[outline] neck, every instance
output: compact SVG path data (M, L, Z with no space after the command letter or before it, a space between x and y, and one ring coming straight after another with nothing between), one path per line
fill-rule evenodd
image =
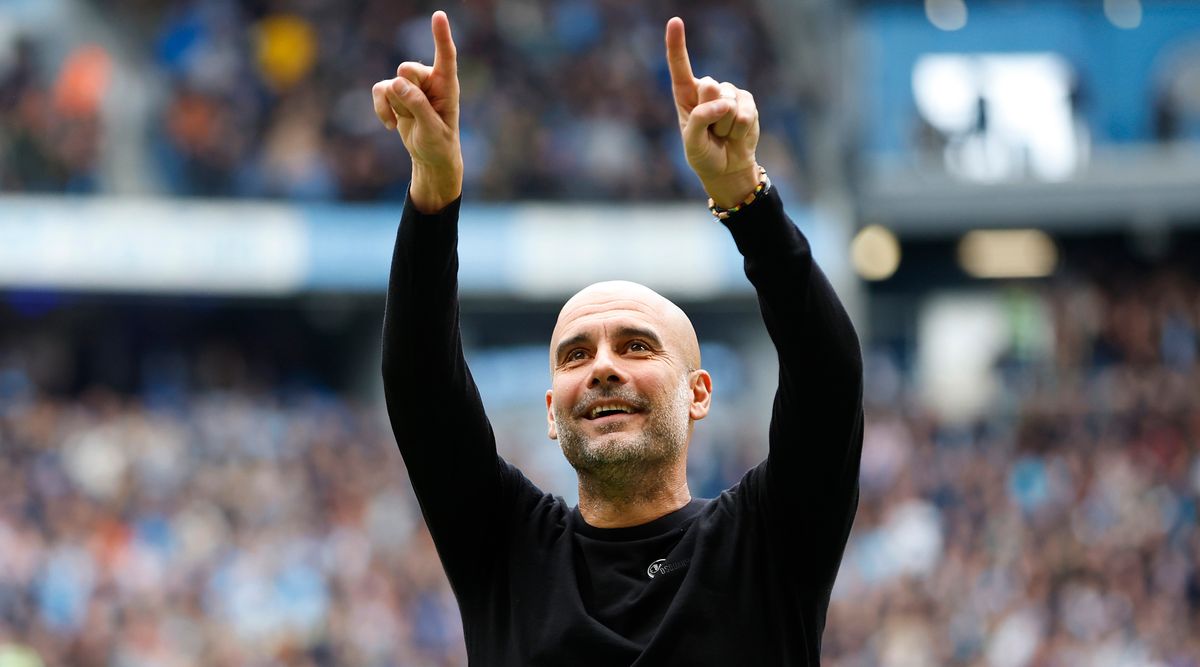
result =
M589 525L600 528L620 528L644 524L684 507L691 499L686 477L686 465L670 464L661 468L642 469L637 471L625 470L618 474L598 475L594 473L579 474L579 509L584 519Z

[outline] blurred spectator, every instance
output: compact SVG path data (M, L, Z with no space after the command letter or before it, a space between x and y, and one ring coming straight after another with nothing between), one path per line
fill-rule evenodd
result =
M1154 94L1151 98L1154 137L1163 142L1200 140L1200 40L1193 39L1178 46L1162 57L1163 64Z
M17 39L12 59L0 65L0 172L0 189L9 190L85 193L96 190L96 174L101 128L100 106L109 82L110 59L103 49L94 45L81 46L70 53L51 82L39 80L38 46L27 38Z

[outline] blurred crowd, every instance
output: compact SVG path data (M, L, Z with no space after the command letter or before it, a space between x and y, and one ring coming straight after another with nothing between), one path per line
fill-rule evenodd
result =
M1165 272L1151 279L1131 280L1111 288L1093 284L1057 287L1047 296L1055 336L1050 359L1023 359L1015 353L1000 364L1004 388L992 410L980 420L962 425L941 422L930 409L900 399L869 404L864 446L861 505L831 607L825 639L826 664L833 667L975 665L994 667L1195 667L1200 664L1200 404L1200 288L1188 277Z
M380 410L322 392L208 389L165 401L95 389L70 399L47 396L11 367L0 380L0 667L75 666L443 666L464 664L458 614ZM1200 652L1200 286L1185 276L1163 273L1111 288L1091 282L1050 287L1043 297L1055 331L1049 354L1012 353L996 367L1004 386L993 409L966 423L950 423L916 400L888 360L868 359L868 399L860 510L830 607L822 663L835 667L1119 667L1199 667ZM514 435L502 422L497 435L522 467L553 448L543 441L505 442ZM753 458L746 458L692 487L701 496L736 479ZM490 383L487 363L479 363L480 385Z
M20 39L0 64L0 185L9 190L97 191L106 124L125 114L121 76L157 93L143 129L125 137L144 142L151 175L166 192L181 195L279 197L314 200L399 199L408 176L407 156L398 138L389 136L374 116L369 90L405 60L432 61L429 15L440 4L363 0L348 2L242 0L147 2L124 0L103 5L102 21L122 39L120 50L96 44L74 46L62 64L42 56L39 41ZM662 44L666 19L676 12L687 18L695 71L756 91L763 114L763 148L782 177L794 166L798 102L783 68L762 66L772 62L756 7L722 0L665 3L651 10L632 0L593 0L496 2L486 0L448 6L459 55L462 90L462 133L468 191L477 199L543 198L640 199L672 197L699 191L682 155Z
M0 421L0 611L0 666L48 666L456 665L463 641L455 607L389 434L376 415L356 413L342 402L311 395L289 403L218 392L192 398L184 409L150 410L134 399L97 391L73 402L39 399L6 405Z

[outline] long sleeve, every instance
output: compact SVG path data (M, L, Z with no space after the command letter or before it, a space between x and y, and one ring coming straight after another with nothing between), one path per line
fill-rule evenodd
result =
M770 422L768 459L756 470L761 480L760 500L776 526L787 527L789 534L807 542L802 547L832 579L841 557L857 505L859 465L863 438L862 359L858 338L847 313L812 255L808 240L785 214L779 195L775 191L725 221L743 257L747 276L756 289L765 325L779 355L779 382Z
M423 215L406 201L396 241L387 293L382 342L384 390L389 418L419 503L453 587L460 598L479 578L477 555L491 550L497 537L497 513L502 511L503 464L497 455L494 435L462 352L457 293L457 224L460 199L435 215Z

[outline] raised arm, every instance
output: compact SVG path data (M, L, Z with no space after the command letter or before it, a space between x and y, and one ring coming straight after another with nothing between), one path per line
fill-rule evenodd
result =
M694 78L687 53L683 22L677 17L668 22L666 36L667 56L686 157L718 209L740 208L723 219L745 259L746 274L756 288L765 324L777 350L780 364L779 383L772 417L768 460L754 472L761 483L761 500L796 528L816 528L823 534L842 537L835 546L839 555L856 505L858 465L862 438L862 363L858 340L847 314L813 257L807 240L784 213L778 194L769 188L749 203L750 196L764 181L754 155L759 136L758 114L753 96L729 83Z
M439 11L431 19L436 51L432 67L406 61L397 68L397 77L376 83L372 90L376 114L387 128L397 130L412 159L412 180L397 237L388 288L383 331L383 376L386 401L391 424L424 515L450 579L460 597L469 589L477 570L475 556L491 547L497 523L489 514L500 510L500 467L494 437L462 352L457 294L457 219L463 169L458 130L459 96L455 47L446 15Z

